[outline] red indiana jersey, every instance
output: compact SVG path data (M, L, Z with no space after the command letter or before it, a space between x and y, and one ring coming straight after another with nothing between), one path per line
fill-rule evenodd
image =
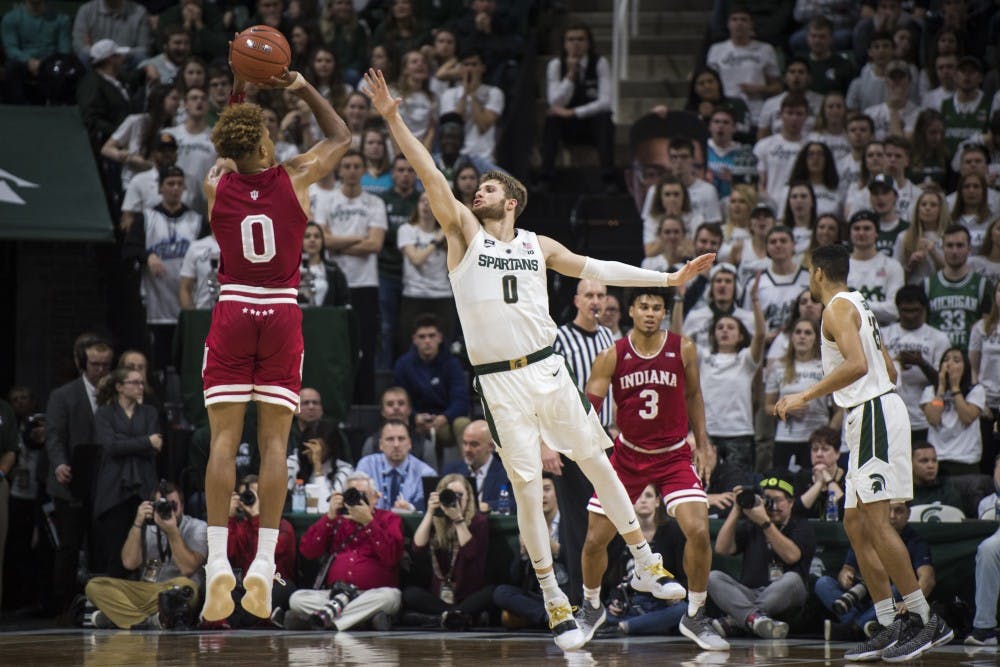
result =
M681 336L668 331L664 343L659 351L651 357L644 357L636 353L627 334L616 342L617 362L612 381L612 394L617 406L617 424L623 438L636 447L642 449L661 449L684 440L689 432L685 396L685 374L681 351Z
M300 266L305 228L308 219L296 195L289 176L281 164L256 174L225 173L218 183L210 224L220 249L218 276L220 285L236 285L266 288L298 288L300 281Z

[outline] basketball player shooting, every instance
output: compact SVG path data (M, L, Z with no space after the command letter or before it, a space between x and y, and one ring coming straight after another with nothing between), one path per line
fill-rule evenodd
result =
M813 400L832 393L836 404L845 409L844 434L850 451L846 477L844 529L857 556L862 576L874 602L880 631L845 654L845 660L900 662L913 660L926 651L951 641L953 633L944 620L930 609L916 579L906 547L889 520L889 502L905 502L913 498L910 425L906 404L895 391L896 369L882 343L878 323L865 298L857 291L848 291L849 253L843 246L831 245L814 250L810 275L810 292L825 305L821 328L821 358L825 377L807 390L780 398L773 411L782 419ZM898 615L889 580L901 594L907 613Z
M207 175L204 185L212 229L221 249L218 276L221 287L206 343L203 373L204 393L211 431L211 448L206 477L209 553L206 568L206 598L202 617L208 622L227 618L234 610L231 594L236 582L227 556L228 510L235 483L235 457L243 428L246 403L254 399L258 407L260 525L256 558L244 574L242 606L255 617L270 618L275 545L287 488L286 445L294 412L298 409L303 355L302 316L297 299L301 250L310 208L307 187L330 172L350 146L351 132L325 98L298 73L287 71L258 85L265 88L286 88L308 103L325 137L305 153L278 165L260 106L242 103L244 83L237 74L229 107L222 112L211 137L220 159Z
M527 202L527 192L522 184L501 170L483 173L470 210L455 198L443 174L438 170L429 152L406 126L397 109L401 101L392 96L381 72L371 69L365 76L368 95L388 125L392 136L423 182L434 215L446 235L449 275L486 418L515 495L519 530L540 584L556 644L565 651L579 648L586 642L568 600L555 581L547 526L542 511L540 439L577 462L594 486L606 514L634 553L637 574L632 586L660 597L669 597L668 587L676 585L643 538L629 497L604 453L612 445L588 399L579 391L563 359L551 349L557 329L549 314L546 269L612 286L679 286L713 264L715 254L700 255L675 273L662 273L576 255L554 240L514 227Z

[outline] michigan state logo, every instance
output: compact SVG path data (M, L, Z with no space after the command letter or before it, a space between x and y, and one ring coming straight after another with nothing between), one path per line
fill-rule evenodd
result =
M884 477L880 474L872 474L868 476L871 481L871 489L873 494L877 494L881 493L885 491L885 481Z

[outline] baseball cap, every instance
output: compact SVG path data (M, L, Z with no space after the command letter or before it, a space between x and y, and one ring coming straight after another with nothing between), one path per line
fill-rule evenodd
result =
M877 225L879 221L879 215L874 211L870 209L863 209L854 213L850 218L847 225L848 231L855 222L863 220L871 221Z
M984 70L982 62L974 56L969 55L960 58L957 65L957 69L961 69L966 66L972 66L980 72L982 73Z
M886 76L891 77L893 73L900 72L908 76L911 74L908 66L903 60L891 60L886 67Z
M448 124L456 124L464 128L465 120L461 115L455 112L449 112L441 115L438 120L439 127Z
M877 187L883 187L891 190L897 192L894 179L890 175L882 173L884 174L877 174L868 182L868 190L870 191Z
M167 165L169 166L164 166L159 169L159 183L161 183L168 178L173 177L180 177L184 179L185 175L183 170L175 165Z
M719 272L726 272L736 276L738 275L738 270L733 264L726 262L722 262L712 267L709 272L709 280L711 281Z
M758 202L751 211L750 216L752 218L762 214L768 215L771 217L775 217L775 212L773 208L770 204L763 202Z
M165 132L157 135L153 145L154 150L170 149L177 150L178 146L175 138L170 134Z
M776 489L785 493L789 498L794 497L795 493L793 483L787 470L773 470L765 476L759 485L762 490L769 489Z
M127 55L130 51L129 47L119 45L111 39L102 39L92 45L89 52L90 56L92 62L97 63L105 60L115 54L122 55Z

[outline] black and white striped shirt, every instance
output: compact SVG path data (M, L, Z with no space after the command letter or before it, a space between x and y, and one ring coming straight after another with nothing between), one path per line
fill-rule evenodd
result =
M570 322L559 327L553 349L565 358L575 376L579 390L584 391L586 382L590 375L592 365L598 354L615 344L614 336L609 328L599 325L597 331L589 332ZM600 414L601 425L607 427L613 423L612 415L611 394L609 390Z

